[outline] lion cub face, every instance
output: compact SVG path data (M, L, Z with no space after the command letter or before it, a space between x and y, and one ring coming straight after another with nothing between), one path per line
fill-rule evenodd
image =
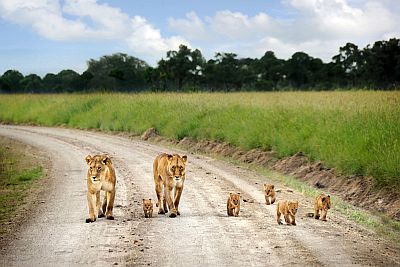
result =
M144 213L146 218L150 218L152 217L153 209L153 205L151 197L150 199L143 199L143 207Z
M275 193L274 186L275 185L269 184L264 184L264 187L265 195L270 196L274 194Z
M169 162L168 166L168 170L172 177L174 177L175 180L180 180L185 177L185 169L187 160L187 156L185 155L181 157L181 156L177 154L172 154L174 155L168 155L168 162Z
M327 210L331 208L331 203L329 194L328 196L324 196L324 195L320 197L321 205L322 203L322 208L323 210Z
M288 211L291 215L295 216L295 215L297 212L299 205L298 201L288 201L287 203L287 207Z
M88 177L90 177L92 181L92 182L96 182L100 181L102 174L104 174L106 167L107 164L111 163L111 162L110 158L106 155L98 155L91 157L93 156L88 155L85 159L89 167L88 172Z
M230 193L230 201L233 206L238 206L240 203L240 193Z

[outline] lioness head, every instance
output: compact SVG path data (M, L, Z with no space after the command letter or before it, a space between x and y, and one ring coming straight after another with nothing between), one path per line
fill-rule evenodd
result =
M106 155L98 155L91 157L93 156L88 155L85 159L87 164L89 165L88 174L88 175L92 180L94 182L100 181L101 176L104 172L107 164L111 164L111 159Z
M240 204L240 193L230 193L230 198L232 203L236 206L239 204Z
M288 211L291 215L295 216L295 213L296 215L298 209L299 203L298 201L288 201L287 204Z
M321 197L321 199L322 205L325 210L330 209L331 206L330 195L326 196L325 195Z
M181 156L177 154L172 154L174 155L168 155L168 170L172 177L174 177L175 180L179 180L184 177L185 177L185 172L187 160L187 156L185 155L181 157Z
M270 184L264 184L264 190L266 195L271 195L274 190L274 185Z
M148 211L152 210L153 206L152 200L151 198L149 199L143 199L143 207L144 211Z

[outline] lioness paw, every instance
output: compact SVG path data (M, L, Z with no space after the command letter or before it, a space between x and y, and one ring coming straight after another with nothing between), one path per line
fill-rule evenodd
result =
M87 218L86 221L86 223L91 223L97 220L95 219Z
M108 220L114 220L114 216L110 215L106 217Z

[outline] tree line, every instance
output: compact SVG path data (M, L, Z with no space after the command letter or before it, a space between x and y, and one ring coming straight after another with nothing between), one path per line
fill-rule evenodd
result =
M151 91L254 91L307 90L331 90L339 88L367 88L383 90L400 89L400 39L393 38L387 41L378 41L360 50L356 44L348 43L339 49L339 53L332 57L332 62L326 63L303 52L296 52L287 60L277 58L273 51L268 51L260 58L239 58L237 54L218 52L213 59L206 60L198 49L191 49L184 45L180 45L178 51L168 51L165 57L158 62L156 67L151 67L144 60L122 53L102 56L99 60L91 59L87 62L87 70L80 74L72 70L63 70L56 74L48 73L42 78L34 73L25 76L16 70L7 70L0 78L0 92L9 93L52 93L90 91L121 91L126 92Z

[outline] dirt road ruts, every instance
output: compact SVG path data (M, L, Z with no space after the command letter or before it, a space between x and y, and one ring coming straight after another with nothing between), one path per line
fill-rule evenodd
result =
M328 213L328 223L305 217L306 213L312 211L312 200L306 198L297 192L290 193L285 190L277 195L278 199L296 199L300 201L300 208L297 217L297 226L276 225L275 216L275 205L265 206L262 188L263 182L269 182L267 178L240 167L199 155L188 154L187 176L180 206L181 215L174 219L155 213L152 219L144 218L142 207L142 197L156 199L152 175L152 161L159 152L176 152L183 154L188 152L180 151L114 135L68 129L1 125L0 134L25 142L47 152L52 160L51 181L45 195L40 197L43 203L39 203L21 224L16 238L3 246L0 252L0 266L19 265L31 266L44 265L105 265L202 266L277 266L285 265L318 266L376 265L381 266L400 265L400 254L394 245L380 239L370 232L333 213ZM114 210L115 221L99 219L94 223L86 224L87 209L86 196L86 170L85 155L105 152L111 156L117 172L117 191ZM226 217L226 200L230 191L241 192L243 200L239 217Z

